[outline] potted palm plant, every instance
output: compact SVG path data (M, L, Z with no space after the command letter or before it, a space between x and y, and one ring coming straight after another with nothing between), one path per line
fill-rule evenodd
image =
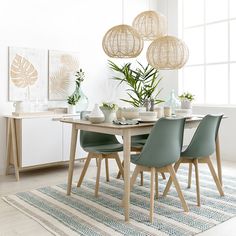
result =
M159 99L158 97L162 89L159 89L159 84L162 78L160 78L158 70L153 68L149 65L145 66L138 62L138 67L134 69L131 67L131 63L127 63L122 66L119 66L113 62L109 60L108 62L109 66L114 72L118 72L119 73L111 78L120 82L119 84L125 83L129 86L126 90L129 97L129 99L120 99L130 104L135 107L143 107L147 99L149 102L152 98L154 101L154 105L165 101Z

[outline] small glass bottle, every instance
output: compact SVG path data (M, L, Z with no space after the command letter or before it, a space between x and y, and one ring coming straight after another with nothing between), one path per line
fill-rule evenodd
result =
M180 101L175 97L175 93L174 89L172 89L170 95L170 96L166 103L165 104L166 108L167 106L171 108L172 115L175 115L175 109L179 108L180 106Z

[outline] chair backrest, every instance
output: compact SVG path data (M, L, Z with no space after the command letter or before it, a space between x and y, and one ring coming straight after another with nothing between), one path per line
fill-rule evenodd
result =
M215 149L215 143L219 128L223 115L221 114L219 115L206 115L202 120L198 126L196 130L190 143L186 149L182 154L182 156L198 158L196 157L206 157L214 153Z
M86 131L81 130L80 133L80 144L82 148L84 148L94 146L110 144L114 144L119 143L117 139L114 135L107 134L94 132ZM80 113L80 117L82 120L86 120L86 115L87 115L91 112L87 111L83 111Z
M185 120L184 118L172 119L162 118L157 121L152 130L145 144L137 162L138 164L150 167L162 167L174 163L179 159L181 151L183 140L183 135Z

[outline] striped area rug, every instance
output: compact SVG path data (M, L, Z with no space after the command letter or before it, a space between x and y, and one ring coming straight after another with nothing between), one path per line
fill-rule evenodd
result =
M95 179L85 179L80 189L73 185L71 197L66 195L66 184L62 184L55 186L44 187L26 192L21 192L16 194L3 197L4 200L13 206L38 222L54 235L70 236L77 235L113 235L111 236L120 235L174 235L178 236L191 235L195 235L219 224L235 216L236 214L236 178L224 176L224 184L225 196L220 198L213 181L207 170L200 171L201 199L202 206L197 208L196 203L195 184L192 184L192 189L187 189L187 168L181 168L177 175L183 191L186 200L190 208L190 213L183 212L181 205L174 188L173 187L167 197L161 197L155 201L155 212L153 225L149 221L149 174L144 175L144 186L138 186L139 182L133 187L131 195L131 200L130 223L124 222L123 208L120 206L123 190L123 180L117 180L114 176L110 178L110 182L106 182L104 177L101 177L100 184L100 194L98 198L94 198ZM166 181L159 177L159 184L160 196L165 186Z

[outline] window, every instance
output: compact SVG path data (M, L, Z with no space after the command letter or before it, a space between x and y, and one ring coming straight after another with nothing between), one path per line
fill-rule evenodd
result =
M179 29L180 35L189 47L189 59L186 65L179 73L179 85L180 93L186 91L193 93L196 97L195 103L213 105L236 105L236 0L179 0L180 19L179 20Z

